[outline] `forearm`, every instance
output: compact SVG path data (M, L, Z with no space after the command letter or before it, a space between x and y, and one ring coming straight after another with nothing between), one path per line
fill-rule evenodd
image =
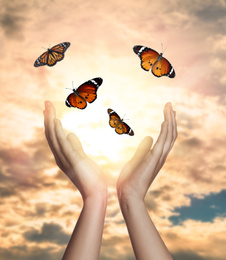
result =
M158 259L165 260L173 260L159 234L146 209L144 201L139 199L122 199L121 197L120 202L121 209L125 220L135 255L137 260L154 260Z
M99 259L99 256L102 238L106 210L107 200L107 194L99 194L96 196L87 198L84 202L84 205L81 213L74 230L63 257L62 260L95 260Z

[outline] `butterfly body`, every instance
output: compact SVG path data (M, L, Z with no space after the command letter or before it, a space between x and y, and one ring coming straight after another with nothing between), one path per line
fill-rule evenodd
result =
M172 66L169 61L165 58L163 57L163 53L159 53L152 49L144 46L137 45L133 47L134 52L137 54L141 61L141 68L147 71L151 70L154 76L159 77L163 76L167 76L171 78L175 78L175 72Z
M120 134L127 134L131 136L135 135L134 134L134 131L124 122L123 121L115 111L109 108L107 111L109 115L110 118L109 123L112 128L115 128L116 133Z
M68 42L64 42L59 44L49 49L49 47L46 52L45 52L35 61L34 66L37 67L46 65L49 66L54 66L57 62L62 60L64 58L64 54L67 49L70 45L70 43Z
M67 98L65 102L66 106L71 107L76 107L80 109L85 109L87 105L87 102L90 103L94 102L96 100L97 96L97 91L99 87L102 83L103 82L102 78L95 78L86 82L81 85L76 89L73 89L73 93L70 94Z

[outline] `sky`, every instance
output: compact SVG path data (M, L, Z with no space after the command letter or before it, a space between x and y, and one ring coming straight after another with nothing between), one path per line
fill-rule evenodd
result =
M225 260L226 194L226 133L224 125L226 117L226 0L195 0L191 1L167 0L154 1L142 0L121 1L117 0L66 0L62 1L32 0L0 0L0 92L0 217L0 260L16 260L61 259L82 206L81 196L62 172L58 169L44 136L43 120L44 100L51 100L56 108L57 116L62 122L65 132L75 132L79 137L88 156L98 163L107 179L109 190L108 205L101 250L100 260L135 260L124 221L119 208L115 187L116 181L122 167L132 156L143 137L150 135L156 141L163 118L164 103L171 102L177 113L178 138L163 168L154 182L145 199L148 210L165 243L175 260ZM133 45L143 45L160 52L164 50L163 56L167 58L174 68L177 76L173 79L166 77L158 78L141 69L139 59L133 51ZM69 94L73 84L77 86L95 77L102 77L103 83L97 91L97 100L84 110L65 107L65 100ZM34 61L48 48L65 41L70 42L71 46L66 51L64 60L51 67L33 67ZM114 109L134 131L135 136L117 135L109 125L108 107Z

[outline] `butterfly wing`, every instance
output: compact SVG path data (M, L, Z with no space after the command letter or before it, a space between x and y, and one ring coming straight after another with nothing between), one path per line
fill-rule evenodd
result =
M71 107L76 107L80 109L84 109L87 105L86 99L85 101L82 97L79 97L81 96L74 94L76 93L71 93L67 98L65 102L66 106Z
M54 66L56 63L64 58L64 54L67 49L70 45L70 43L68 42L64 42L57 45L56 45L47 51L45 52L35 61L34 66L37 67L45 65L52 66Z
M102 84L103 80L102 78L94 78L84 83L80 86L78 87L76 91L79 95L80 96L88 102L90 103L94 102L97 97L97 91L100 85Z
M137 45L133 47L133 51L137 54L141 61L141 66L144 70L149 71L153 65L157 60L159 56L159 53L154 50L147 47L142 46L138 45Z
M109 108L108 111L107 109L110 118L109 123L111 127L115 128L116 133L120 134L128 134L132 136L134 135L134 133L132 129L125 123L123 121L115 111Z
M47 51L45 52L35 61L34 66L37 67L42 66L47 64L48 60L49 52Z
M72 93L66 98L65 104L69 107L76 107L80 109L84 109L87 105L87 102L92 103L97 97L97 91L100 85L102 84L103 80L102 78L95 78L86 82L79 86L76 90L74 88Z
M152 70L153 75L157 76L155 77L167 76L171 78L174 78L175 76L175 72L172 66L168 60L163 57L162 58L156 61L153 66L151 72Z
M118 114L113 110L109 108L108 111L107 109L110 118L109 123L111 127L116 128L116 127L120 122L121 120Z
M46 65L50 66L54 66L57 62L63 59L64 55L65 54L54 52L50 52L48 55L48 60Z
M65 42L61 43L52 47L51 49L53 52L62 53L62 54L65 53L65 52L70 45L70 43L68 42Z
M131 126L129 126L124 122L122 122L120 128L120 130L121 128L124 134L130 134L128 135L132 136L134 135L134 131L129 127Z

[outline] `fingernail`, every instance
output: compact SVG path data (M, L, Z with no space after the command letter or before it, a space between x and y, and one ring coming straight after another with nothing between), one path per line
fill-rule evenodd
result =
M48 106L48 101L45 101L44 104L46 110Z
M51 105L52 104L48 101L45 101L45 109L48 109Z
M172 106L171 102L168 102L167 105L171 107L172 107Z

